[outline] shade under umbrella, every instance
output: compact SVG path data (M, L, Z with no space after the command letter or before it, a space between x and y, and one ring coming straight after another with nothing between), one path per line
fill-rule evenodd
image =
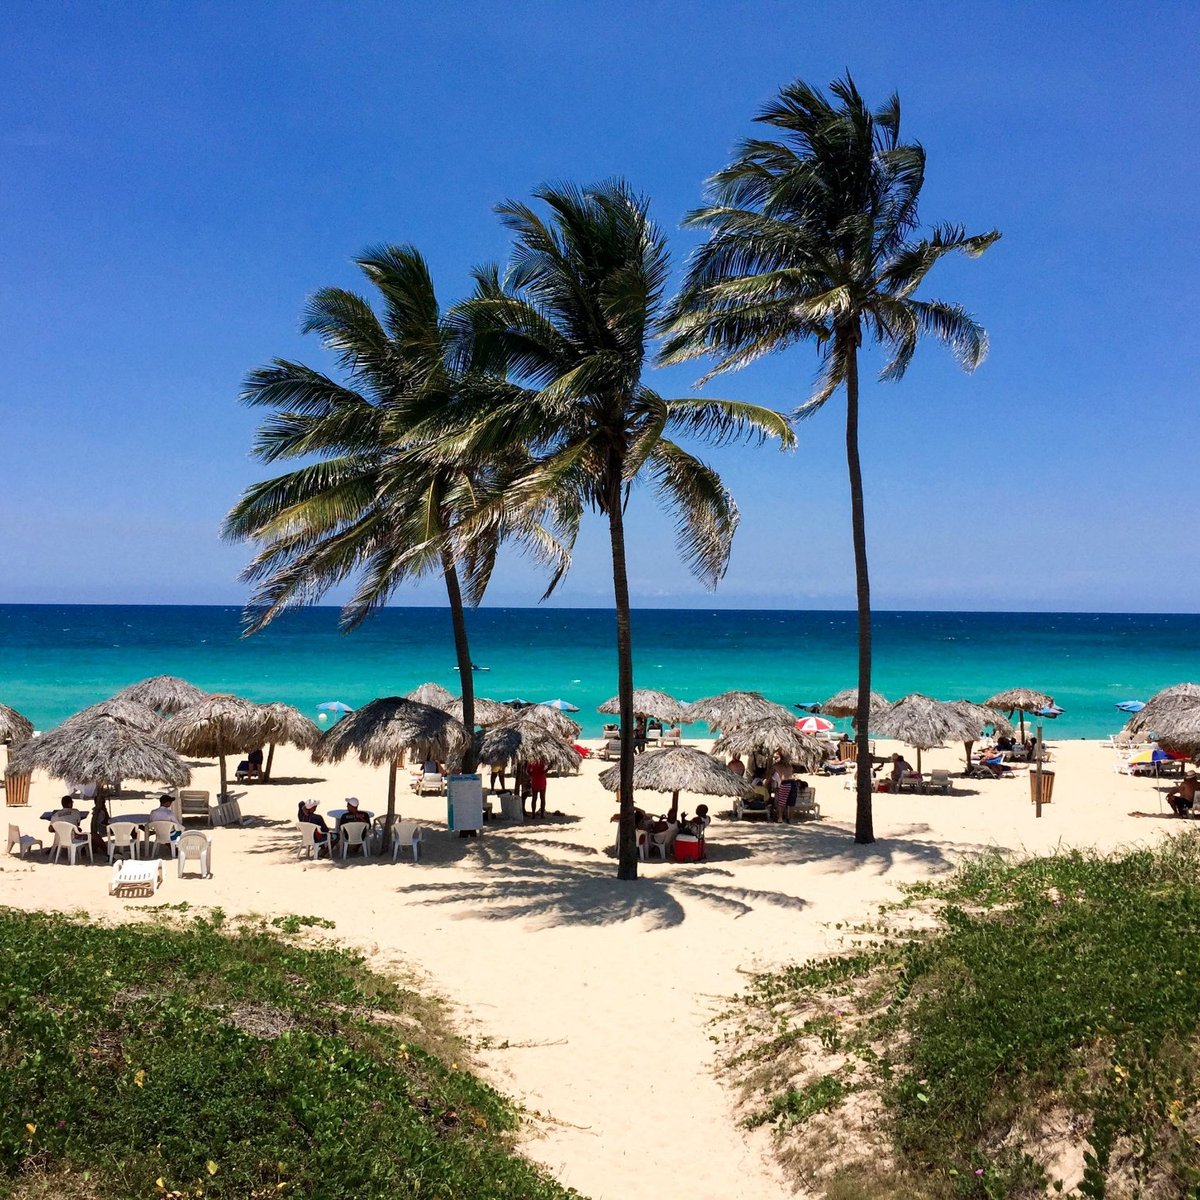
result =
M712 749L713 754L750 754L756 751L772 754L778 751L790 764L804 772L815 771L826 759L826 744L819 739L795 729L790 713L786 722L770 719L744 724L730 730L714 742Z
M162 717L146 704L123 697L119 693L113 697L90 706L68 718L68 721L88 720L97 716L112 716L145 732L154 732L162 723Z
M445 710L454 702L454 695L443 687L433 682L426 682L406 694L406 699L428 706Z
M432 756L440 761L458 761L469 744L469 734L461 722L442 709L401 697L388 697L374 700L345 717L321 737L314 747L313 756L316 762L339 762L351 754L370 766L387 765L389 770L387 808L384 830L385 847L390 835L395 812L397 768L409 753Z
M818 706L818 712L838 718L855 717L857 712L858 692L857 688L840 690ZM876 717L890 707L890 703L882 693L871 691L869 695L869 721L873 724Z
M511 721L491 726L477 740L477 759L483 764L500 766L508 762L523 763L542 761L549 770L561 772L577 770L581 759L579 753L551 730L535 723Z
M635 760L633 774L633 789L672 793L671 816L677 812L679 792L686 791L699 795L746 798L754 794L754 786L709 755L693 747L682 746L658 749L641 754ZM620 765L616 764L600 774L600 783L608 790L618 792L620 787Z
M759 693L748 691L731 691L696 701L687 708L687 721L705 721L712 730L727 731L756 722L770 720L790 725L793 720L791 712L784 706L768 700Z
M1028 688L1013 688L996 694L984 702L986 706L1010 713L1016 712L1020 714L1019 726L1020 736L1024 741L1024 715L1029 714L1037 714L1040 709L1054 706L1053 697Z
M207 697L208 693L183 679L167 675L161 675L148 678L122 689L114 695L113 700L129 700L143 705L161 714L172 715L194 706Z
M15 709L0 703L0 742L11 743L14 748L32 738L34 730L33 723Z
M474 702L474 724L481 726L490 726L510 720L516 715L511 707L483 697L475 697ZM461 698L455 698L444 709L461 722L463 719L463 702Z
M974 740L979 731L976 723L953 704L936 700L918 693L912 693L894 702L875 724L875 732L881 736L897 739L918 750L917 771L921 770L921 751L939 746L948 739L959 741Z
M241 753L261 746L266 739L267 718L261 705L236 696L219 694L211 696L171 717L159 727L158 737L182 754L205 758L215 757L219 760L220 796L224 797L227 791L226 756L231 753Z
M83 719L75 717L36 739L30 740L14 753L8 767L8 772L25 774L39 768L53 776L74 783L95 783L117 788L125 778L157 782L177 787L190 782L190 772L175 750L152 735L116 717L102 714Z
M549 729L565 739L573 739L579 736L582 726L557 710L535 703L517 711L514 716L510 713L510 720L537 724Z
M688 720L688 706L666 693L652 689L634 689L632 712L637 716L655 718L675 724ZM597 711L606 715L620 715L619 696L614 696L599 706Z
M274 750L278 744L293 745L301 749L311 749L321 735L321 729L311 720L294 707L281 702L271 702L260 706L265 718L263 738L268 744L267 758L262 770L263 779L270 779L273 765Z

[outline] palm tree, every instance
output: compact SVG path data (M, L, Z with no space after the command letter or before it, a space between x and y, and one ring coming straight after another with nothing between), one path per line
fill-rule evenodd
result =
M919 238L918 201L925 174L925 152L919 144L901 141L898 96L871 112L849 76L830 85L831 98L799 81L785 88L756 118L782 132L781 140L746 140L732 163L710 180L710 205L689 215L688 224L709 230L709 239L694 255L682 293L672 305L662 361L670 363L712 354L717 362L706 379L802 341L816 340L823 362L814 392L794 414L802 419L817 411L844 384L846 395L846 446L851 495L858 617L859 670L856 727L858 747L856 842L874 841L868 737L871 663L870 599L861 472L858 444L859 396L858 353L866 337L882 344L891 356L879 378L901 379L923 334L944 342L964 369L972 370L986 357L987 334L960 306L913 295L936 262L955 250L977 257L1000 236L997 231L970 237L958 226L941 225Z
M555 565L558 579L569 560L569 550L537 521L538 513L512 511L501 502L508 482L527 462L518 451L493 460L442 453L436 440L466 396L494 384L474 370L462 327L443 318L426 262L413 247L401 246L370 250L357 263L383 297L382 322L367 300L343 289L321 289L309 303L303 330L318 333L347 376L345 385L303 364L280 360L249 374L242 398L245 403L277 410L259 429L254 454L266 462L317 456L317 461L251 486L225 520L226 537L259 540L261 548L242 576L257 586L247 610L247 632L259 631L286 607L313 602L335 585L356 576L359 585L342 612L343 628L353 628L405 581L433 571L441 574L447 590L462 688L464 725L473 728L475 699L464 604L477 604L489 580L500 544L511 537L541 561ZM466 543L457 535L463 518L485 507L494 517ZM473 748L467 747L464 769L473 769Z
M506 202L496 210L516 238L511 266L503 282L495 269L477 272L477 296L461 310L484 354L494 354L513 382L470 429L462 445L488 452L507 445L528 445L535 461L510 493L510 503L539 507L556 497L563 512L592 509L607 519L611 549L617 633L619 710L621 724L619 878L637 878L633 798L633 659L625 542L625 510L634 480L647 476L675 517L678 546L690 569L712 588L724 573L739 511L717 473L665 434L669 430L718 442L748 434L793 442L788 419L768 408L724 401L662 398L643 381L648 341L659 318L670 261L663 235L649 218L647 204L619 181L582 189L567 185L541 187L534 195L551 211L548 222L526 203Z

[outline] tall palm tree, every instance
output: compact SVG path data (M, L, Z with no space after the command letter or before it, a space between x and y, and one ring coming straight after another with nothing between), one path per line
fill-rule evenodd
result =
M960 306L913 295L936 262L955 250L977 257L1000 236L996 231L969 237L959 226L941 225L919 238L918 200L925 176L925 152L919 144L901 141L898 96L872 112L848 75L830 85L830 97L800 81L785 88L756 118L781 132L780 140L751 139L738 148L734 161L710 180L710 205L689 215L688 224L708 230L710 237L694 256L682 293L672 305L663 362L674 362L711 354L718 360L706 379L807 339L816 341L823 363L814 392L794 415L803 418L817 411L844 384L846 395L846 449L851 493L858 618L859 669L856 726L858 746L856 842L874 841L868 739L871 662L870 596L859 447L859 350L867 337L881 344L891 356L879 378L901 379L923 334L944 342L964 369L972 370L986 357L987 334Z
M386 600L402 582L434 571L441 574L447 591L462 689L464 725L473 728L475 699L464 604L477 604L491 576L500 544L510 538L557 571L551 588L569 561L569 548L540 524L538 512L512 510L502 503L507 482L527 463L519 450L494 459L443 454L436 440L466 396L496 385L474 369L462 327L443 318L426 262L414 247L390 246L367 252L357 263L382 297L382 321L363 297L341 289L322 289L310 301L303 330L318 333L346 376L345 384L302 364L280 360L249 374L242 396L245 403L277 410L260 428L253 452L265 462L317 456L317 461L251 486L225 520L226 537L256 539L262 546L242 576L257 586L247 610L248 633L261 629L286 607L313 602L334 585L357 576L357 589L342 611L342 626L350 629ZM466 542L457 535L464 519L482 508L498 514ZM465 769L473 769L473 750L468 746Z
M548 222L526 203L506 202L496 210L515 238L511 267L503 282L495 269L477 273L477 296L461 309L485 355L494 353L512 383L471 428L464 444L489 452L506 445L527 445L535 460L510 492L510 503L540 507L556 496L565 511L595 510L608 520L617 626L619 711L621 724L619 878L637 878L633 796L633 661L624 515L634 481L646 476L675 516L678 547L691 570L712 588L724 573L738 516L737 506L715 471L666 435L669 430L719 443L745 434L793 443L788 419L768 408L727 401L661 398L643 379L649 339L660 316L669 260L664 236L649 218L647 204L620 181L583 189L567 185L541 187L534 195L550 210Z

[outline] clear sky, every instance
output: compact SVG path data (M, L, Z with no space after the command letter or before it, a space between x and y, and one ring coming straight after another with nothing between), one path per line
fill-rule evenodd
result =
M929 151L923 216L1005 235L983 259L943 263L927 291L965 304L990 330L992 355L973 377L929 343L902 383L867 387L863 441L874 599L878 607L1196 611L1200 594L1192 542L1200 512L1200 478L1189 455L1196 443L1198 278L1194 199L1200 189L1200 7L1192 3L583 3L18 3L7 7L0 49L0 431L0 602L240 602L246 547L221 544L216 530L240 491L267 470L247 457L257 415L236 403L244 372L276 355L329 365L297 326L306 295L323 284L358 286L351 256L378 241L414 242L429 257L445 302L466 292L468 268L507 250L491 206L548 180L588 182L621 173L649 197L681 267L694 240L677 226L773 91L796 77L823 84L849 68L870 101L900 92L907 131ZM731 448L712 453L744 513L728 577L714 596L692 581L673 552L671 518L656 510L649 491L633 500L630 573L635 605L851 608L854 596L840 400L803 427L797 453ZM711 385L707 391L789 408L805 396L816 363L803 347ZM605 532L593 519L556 604L603 605L612 600ZM488 604L533 604L542 588L525 563L514 560L494 582ZM659 389L687 395L698 369L660 373ZM437 582L400 592L398 602L438 603Z

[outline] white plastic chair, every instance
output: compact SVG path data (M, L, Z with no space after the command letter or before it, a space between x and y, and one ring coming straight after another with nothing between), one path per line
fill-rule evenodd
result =
M650 839L648 849L648 855L652 855L653 851L657 850L663 861L667 861L679 830L678 823L671 823L665 831L653 834Z
M406 846L411 847L414 862L418 864L423 835L423 828L414 821L403 821L397 818L393 825L393 848L392 853L393 863L397 861L402 851Z
M182 834L183 826L173 821L156 821L151 823L151 830L154 840L152 845L147 843L145 858L158 857L162 848L167 847L171 852L171 856L178 858L178 839L172 841L171 834L178 831Z
M73 822L60 820L52 823L51 828L54 834L54 841L51 847L54 862L59 861L62 851L67 850L70 865L74 865L79 851L85 849L90 860L94 863L94 856L90 836L80 834Z
M370 827L366 822L358 821L344 823L341 827L341 857L344 863L347 858L349 851L352 847L361 847L364 859L370 857Z
M926 791L938 791L944 794L950 794L952 787L950 772L946 770L931 770L925 787Z
M648 855L648 850L649 836L644 830L635 829L635 843L637 848L640 861L647 861ZM620 846L620 827L618 822L616 826L615 843L615 847L619 854Z
M299 852L301 857L307 857L318 860L323 850L328 857L332 858L330 840L317 841L315 836L319 831L316 825L307 821L298 821L297 828L300 839Z
M414 788L418 795L425 795L430 792L435 795L445 794L445 778L439 773L423 773Z
M202 878L211 877L211 840L208 835L198 830L185 830L172 845L176 852L178 877L183 878L186 862L190 859L199 862Z
M111 865L118 851L127 851L130 861L136 860L139 856L137 837L138 828L133 822L125 821L118 821L109 823L107 834L108 857Z
M16 824L8 824L8 854L12 852L14 846L18 847L19 857L25 857L30 850L36 845L39 850L44 849L43 841L30 835L23 835Z

